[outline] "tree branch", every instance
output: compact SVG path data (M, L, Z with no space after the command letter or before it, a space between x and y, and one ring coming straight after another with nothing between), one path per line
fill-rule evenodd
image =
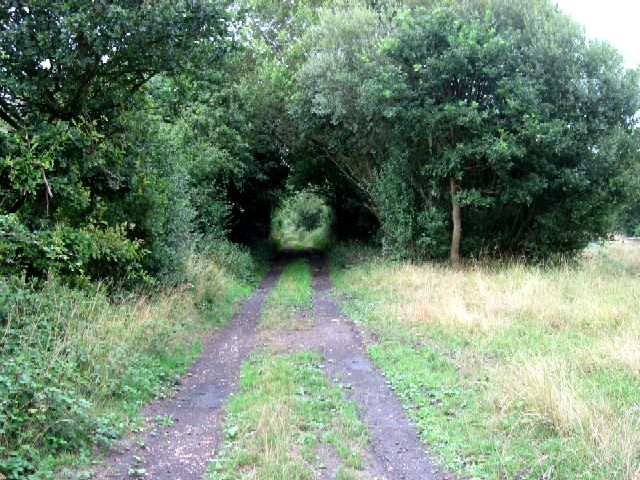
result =
M19 122L10 115L7 110L7 105L4 100L0 99L0 118L16 130L20 130L21 126Z

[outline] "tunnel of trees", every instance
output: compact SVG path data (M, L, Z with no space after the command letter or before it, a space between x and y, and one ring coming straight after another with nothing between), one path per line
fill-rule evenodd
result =
M272 214L287 189L315 188L334 209L336 236L379 242L387 253L401 257L458 259L486 255L538 258L574 253L619 227L631 232L638 227L639 71L626 69L621 55L607 43L587 39L582 29L548 0L402 1L243 0L234 2L203 0L26 2L14 0L0 9L0 273L41 277L52 273L75 283L108 278L125 284L179 272L186 253L195 243L221 239L250 244L268 237Z

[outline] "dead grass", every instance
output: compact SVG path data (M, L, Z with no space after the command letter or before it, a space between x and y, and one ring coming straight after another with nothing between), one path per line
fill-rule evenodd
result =
M435 343L455 364L461 383L466 377L467 388L475 388L481 400L476 415L485 415L485 425L505 425L509 418L524 432L535 431L534 438L562 438L566 446L557 448L549 463L574 461L593 470L593 478L640 479L640 389L636 383L640 369L640 245L614 243L597 249L578 262L559 266L542 267L519 264L496 266L473 265L458 274L435 264L421 265L372 261L351 269L345 275L342 285L356 285L375 306L368 325L383 339L400 338L401 332L409 332L422 343ZM515 433L504 430L505 439ZM486 436L495 435L487 427Z
M636 324L630 329L622 333L603 340L594 348L591 360L597 363L612 366L619 366L637 375L640 374L640 334L634 328L640 326Z
M579 368L571 368L565 360L548 358L522 358L509 365L498 368L491 376L492 387L488 394L498 415L506 415L514 410L526 424L553 430L559 435L580 445L580 449L588 452L594 465L602 467L607 471L620 473L620 479L637 480L640 469L640 422L637 405L629 405L622 411L617 410L595 385L585 391Z
M471 334L479 334L504 329L520 321L534 322L539 326L557 329L607 327L633 323L637 316L637 307L640 303L640 280L631 278L622 279L612 274L604 276L592 265L584 265L576 270L568 267L547 269L516 264L504 269L495 269L477 266L458 274L438 265L415 265L406 263L393 265L379 270L375 268L360 272L358 280L380 285L381 290L390 285L401 299L395 298L386 306L405 322L435 323L445 328L463 329Z
M640 274L640 256L638 252L640 248L640 243L636 242L633 243L628 241L618 241L614 242L610 242L606 247L605 254L613 260L631 270L635 270L636 273Z

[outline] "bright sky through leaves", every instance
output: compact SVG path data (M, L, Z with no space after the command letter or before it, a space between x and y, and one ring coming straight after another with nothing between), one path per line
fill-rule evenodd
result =
M638 23L640 19L640 0L556 0L557 4L577 21L586 26L586 32L589 37L607 40L624 55L628 67L635 67L640 65L640 36L638 32Z

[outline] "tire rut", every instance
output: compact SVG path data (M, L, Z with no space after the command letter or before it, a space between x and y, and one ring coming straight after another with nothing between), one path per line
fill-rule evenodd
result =
M220 443L223 418L222 405L235 390L241 363L255 346L262 304L277 280L287 259L279 259L267 274L253 295L243 301L239 311L228 323L204 340L202 353L185 374L180 379L177 387L170 397L153 403L143 409L141 414L145 420L145 427L136 442L133 438L122 439L106 458L105 467L100 469L93 478L103 480L121 480L139 477L157 480L201 480ZM171 426L161 426L154 418L172 419Z
M346 396L355 402L360 416L369 429L371 437L371 456L374 463L374 471L387 480L441 480L452 477L443 473L429 454L425 445L420 439L417 430L408 418L399 400L387 384L384 377L368 358L365 345L353 322L342 314L340 302L333 293L326 258L321 254L317 253L310 256L312 268L314 293L313 304L313 314L316 318L316 338L321 338L320 349L326 360L326 370L331 379L340 379L341 383L350 384L351 388L346 390Z
M370 480L453 480L458 477L442 471L435 460L431 457L425 444L420 440L417 429L408 418L398 398L387 384L385 378L369 359L361 335L353 322L342 314L340 301L334 293L330 280L329 269L324 254L319 251L297 252L297 257L305 256L309 259L313 276L313 307L304 311L306 319L312 319L313 323L301 320L301 328L296 330L278 330L270 332L263 332L261 342L285 348L290 351L318 350L324 357L324 367L329 380L351 385L344 392L346 397L354 401L361 419L367 425L371 439L369 450L364 454L368 461L361 477Z

